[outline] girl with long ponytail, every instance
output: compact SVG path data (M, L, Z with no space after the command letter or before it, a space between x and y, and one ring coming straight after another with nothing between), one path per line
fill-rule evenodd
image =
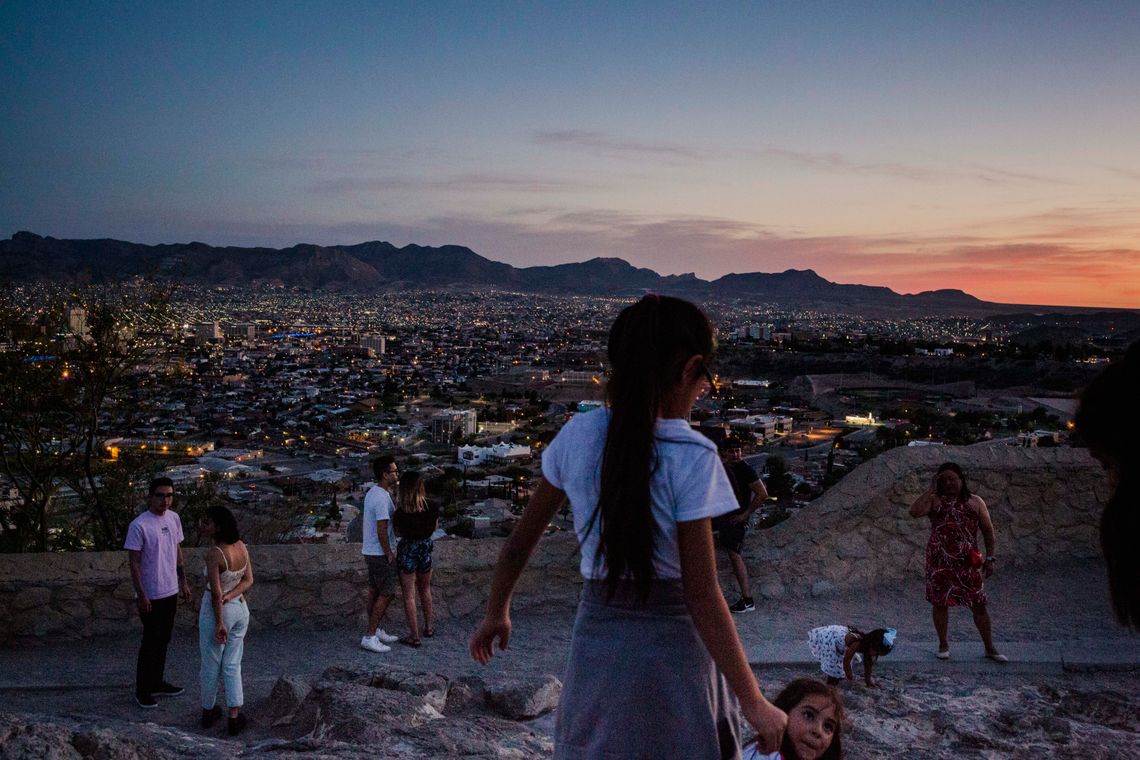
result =
M485 665L492 657L494 643L506 650L511 632L510 601L515 585L550 520L566 498L570 500L585 582L575 623L555 734L556 759L635 756L720 759L740 756L740 714L754 729L761 749L778 750L787 716L764 698L748 663L717 580L710 518L736 510L737 502L713 443L692 430L686 418L697 397L712 383L708 366L716 345L709 319L693 303L651 294L623 310L611 329L608 346L611 374L606 389L606 407L570 419L542 455L543 475L523 515L497 560L486 615L469 642L472 658Z

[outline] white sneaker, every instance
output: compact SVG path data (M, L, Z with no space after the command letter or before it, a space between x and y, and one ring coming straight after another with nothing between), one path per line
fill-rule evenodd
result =
M391 651L391 648L380 642L376 636L364 636L361 640L360 645L362 649L378 653L383 653Z
M391 644L398 641L399 637L387 633L384 629L378 628L374 637L385 644Z

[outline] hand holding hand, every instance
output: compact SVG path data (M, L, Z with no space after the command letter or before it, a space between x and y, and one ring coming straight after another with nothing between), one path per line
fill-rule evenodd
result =
M757 733L756 739L758 750L763 754L775 752L780 749L787 722L787 715L764 698L754 709L744 711L744 717Z
M473 634L469 643L469 650L473 659L483 665L487 664L493 656L493 645L496 638L499 642L499 650L507 649L511 632L511 622L508 614L496 620L489 617L485 618Z

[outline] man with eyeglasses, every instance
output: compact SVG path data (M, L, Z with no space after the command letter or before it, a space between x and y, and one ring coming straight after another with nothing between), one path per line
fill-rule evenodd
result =
M167 651L174 625L178 599L189 602L190 591L185 574L183 557L180 545L184 536L179 516L171 510L174 496L173 480L161 476L150 483L147 509L130 523L124 544L129 553L129 565L143 631L136 669L136 702L144 709L157 708L156 696L173 696L183 693L183 688L163 680Z
M399 638L387 633L379 625L396 592L395 552L396 540L392 520L395 507L392 495L399 485L399 470L392 455L384 455L373 461L373 470L377 483L365 495L362 522L363 553L366 565L369 586L368 609L368 628L360 643L361 648L378 653L391 651L389 645Z

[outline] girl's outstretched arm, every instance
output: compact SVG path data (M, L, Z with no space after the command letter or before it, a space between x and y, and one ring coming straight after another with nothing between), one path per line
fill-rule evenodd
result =
M757 741L761 752L773 752L779 750L788 716L764 697L749 665L728 608L717 582L714 548L710 520L706 519L677 523L680 558L685 601L697 631L718 669L724 674L728 684L739 700L744 716L758 734Z
M478 662L485 665L493 656L493 642L498 639L501 651L507 648L511 630L509 611L513 590L532 553L554 515L565 500L565 493L547 482L542 477L521 517L500 553L495 568L485 617L472 636L469 645L470 655Z
M869 652L864 654L864 667L865 683L868 688L877 688L878 684L872 679L872 672L875 656Z
M851 643L845 645L845 650L843 662L843 669L847 680L853 680L852 663L854 657L858 652L861 639L857 639Z

